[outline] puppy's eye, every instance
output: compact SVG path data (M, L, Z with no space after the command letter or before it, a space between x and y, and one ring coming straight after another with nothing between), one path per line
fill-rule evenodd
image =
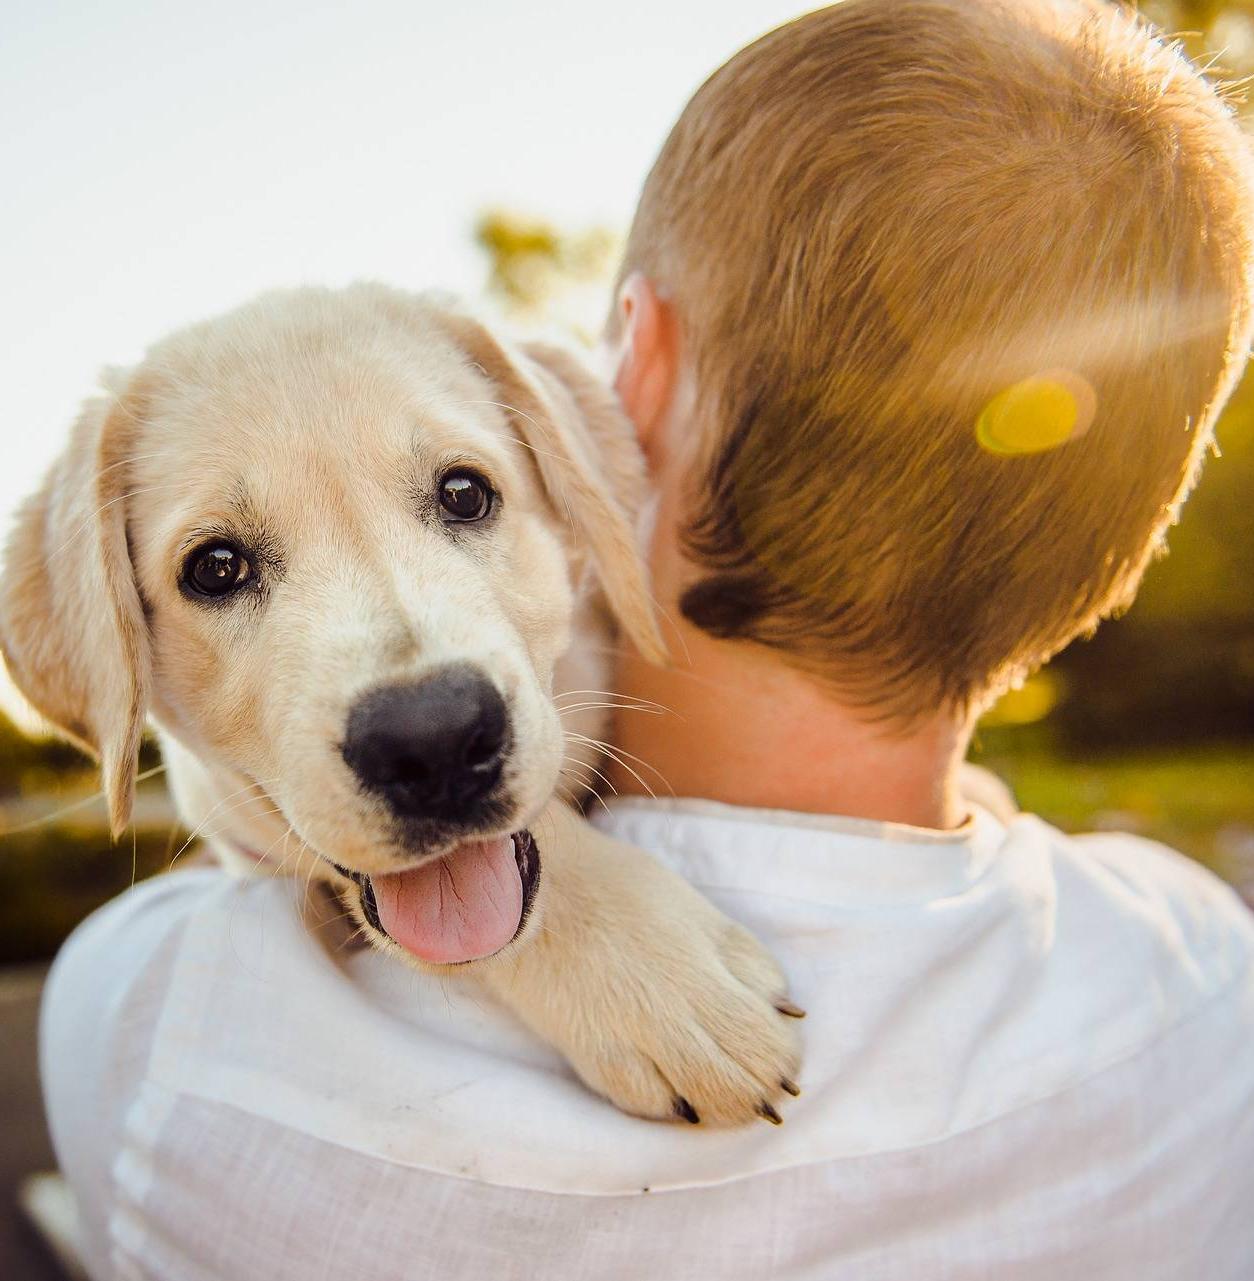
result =
M438 496L444 519L447 523L462 523L478 521L489 515L493 506L495 495L488 482L473 471L462 469L448 472L439 482Z
M198 594L211 597L225 596L245 585L252 577L252 568L239 549L228 543L204 545L193 552L185 563L183 580L188 588Z

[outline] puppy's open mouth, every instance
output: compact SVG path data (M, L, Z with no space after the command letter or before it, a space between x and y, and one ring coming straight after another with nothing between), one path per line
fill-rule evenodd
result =
M525 924L535 898L540 872L539 851L529 830L461 844L441 858L399 873L368 875L333 864L340 873L361 887L363 915L372 927L421 960L437 964L455 964L493 955L516 937Z

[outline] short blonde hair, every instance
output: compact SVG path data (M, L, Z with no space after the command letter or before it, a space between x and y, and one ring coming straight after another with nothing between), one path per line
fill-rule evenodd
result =
M712 635L761 643L881 715L911 719L937 705L973 709L1128 601L1191 485L1248 350L1251 308L1251 183L1246 145L1229 108L1182 56L1129 12L1091 0L846 0L769 33L718 70L684 110L645 184L622 271L642 270L673 301L703 406L686 544L701 576L682 595L682 613ZM998 439L997 417L1016 399L1074 429L1065 443Z

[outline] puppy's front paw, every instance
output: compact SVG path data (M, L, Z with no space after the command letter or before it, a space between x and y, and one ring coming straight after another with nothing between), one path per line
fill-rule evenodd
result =
M494 959L483 972L491 987L538 1033L561 1050L582 1079L625 1111L645 1117L715 1125L737 1125L759 1120L780 1123L783 1096L798 1093L800 1010L788 999L785 979L772 957L752 935L726 918L685 881L642 852L601 835L569 814L546 826L544 891L537 923L510 953Z
M597 995L603 1018L590 1021L566 1051L582 1079L625 1111L647 1117L717 1125L739 1125L758 1119L780 1124L783 1095L797 1095L800 1054L798 1018L803 1014L785 995L785 981L774 961L756 939L703 903L705 920L659 924L648 941L637 940L635 961L624 967L612 964Z

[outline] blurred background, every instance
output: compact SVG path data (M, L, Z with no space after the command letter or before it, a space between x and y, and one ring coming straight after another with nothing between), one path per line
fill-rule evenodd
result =
M349 7L303 0L195 5L152 0L56 1L19 9L9 0L0 29L0 169L7 177L0 219L4 290L0 313L0 527L37 483L103 365L133 362L152 338L274 286L378 278L406 288L438 287L486 299L516 324L557 326L586 341L598 331L621 235L652 157L684 102L708 72L748 40L799 12L795 3L734 0L449 4L374 0ZM1203 481L1134 608L1007 697L982 724L975 756L1009 780L1023 805L1068 829L1121 828L1161 839L1208 864L1254 899L1254 377L1228 407ZM0 672L0 966L0 1072L8 1152L19 1165L45 1150L33 1084L33 1018L42 966L78 919L137 878L161 872L195 849L173 816L151 748L134 831L111 846L93 772L76 753L43 736ZM1232 81L1254 71L1254 1L1165 0L1140 6L1217 75ZM9 1264L7 1227L0 1234L0 1275L36 1275L37 1263Z

